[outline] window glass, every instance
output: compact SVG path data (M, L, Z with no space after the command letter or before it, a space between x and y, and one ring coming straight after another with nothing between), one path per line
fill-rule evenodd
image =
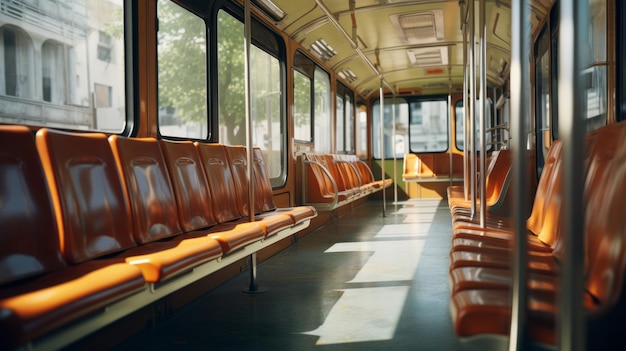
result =
M455 104L455 114L456 148L461 151L465 151L465 121L463 101L461 100ZM475 123L476 137L475 142L476 150L480 150L480 98L475 103L475 117L476 121ZM492 104L491 99L487 98L486 108L485 129L490 130L492 123L492 116L491 118ZM485 141L487 150L491 150L493 148L492 141L493 140L491 132L487 132Z
M354 128L355 124L354 119L354 99L352 91L342 84L337 82L336 105L336 147L338 153L343 153L354 154L355 147L354 144Z
M228 145L246 145L245 104L244 41L244 24L226 12L221 10L218 14L217 36L218 64L218 87L219 139L220 143Z
M317 66L314 72L314 119L315 129L314 131L315 151L319 153L330 153L331 151L331 129L331 102L330 98L331 94L330 87L330 79L328 74Z
M617 20L616 21L616 37L617 46L616 51L617 61L617 77L616 81L617 89L617 120L622 121L626 120L626 3L617 0L616 5L617 10L616 13Z
M414 101L410 103L410 122L409 127L410 151L414 153L427 152L442 152L448 150L448 109L446 100L435 100L431 101Z
M96 130L119 133L126 126L126 109L124 45L124 1L76 0L69 9L63 1L2 1L0 17L0 104L1 108L0 123L9 123L86 130Z
M311 79L298 71L294 71L294 137L296 140L308 142L312 141L311 128L312 123L311 104Z
M285 184L286 164L284 97L282 92L283 82L283 66L278 57L279 43L271 32L257 22L252 22L253 44L250 51L250 99L252 131L252 144L261 148L269 172L272 185L277 188ZM245 94L244 47L244 26L241 22L226 12L222 10L218 13L218 78L219 142L228 145L246 145Z
M167 0L159 0L157 4L157 15L159 19L158 46L158 71L159 131L161 135L197 139L206 139L208 135L207 89L206 32L205 24L202 19L171 1Z
M360 103L357 108L356 133L356 155L361 159L365 159L368 157L367 134L367 113L365 104Z
M457 150L463 151L465 146L465 116L464 105L463 100L459 100L455 105L455 142Z
M551 65L549 48L550 34L548 29L544 28L535 46L536 57L535 60L535 97L536 135L537 169L540 175L551 143L550 123L551 119L552 104L550 88L551 76Z
M382 155L381 148L384 148L384 154L385 158L394 158L394 151L397 158L404 158L404 154L409 152L409 103L404 99L395 98L397 99L385 99L383 106L383 119L382 123L383 127L382 132L381 130L380 102L376 101L373 105L372 110L372 143L373 157L380 159ZM394 131L394 114L395 116L395 134Z
M337 152L343 152L345 147L345 135L346 131L345 128L345 98L343 94L338 93L336 96L336 140L336 144Z
M599 128L606 124L608 104L607 91L607 59L606 55L607 51L607 26L606 1L589 1L589 39L588 47L592 49L591 62L586 62L591 66L583 72L587 81L586 94L586 130L594 130Z

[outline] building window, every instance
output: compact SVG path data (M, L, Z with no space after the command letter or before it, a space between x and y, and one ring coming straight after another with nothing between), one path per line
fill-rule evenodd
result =
M112 87L104 85L99 84L95 84L95 102L96 108L105 108L112 107L113 103L112 102Z
M110 62L112 58L112 53L113 41L111 36L101 30L99 33L99 40L97 52L97 56L100 61Z

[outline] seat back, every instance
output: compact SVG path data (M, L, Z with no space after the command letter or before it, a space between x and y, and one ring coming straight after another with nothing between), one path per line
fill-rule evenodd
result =
M245 217L249 215L249 192L250 190L247 172L247 152L245 147L241 146L225 146L227 153L228 161L230 165L232 175L236 190L238 207L241 215ZM257 184L256 179L252 179L254 195L254 213L256 214L261 213L264 205L262 194L262 189ZM255 177L254 171L252 177Z
M198 149L205 172L209 184L210 196L215 219L219 223L223 223L241 218L236 197L232 195L237 193L236 191L226 151L224 146L220 144L195 143L196 148Z
M146 243L177 235L182 233L178 220L178 211L165 161L157 140L153 138L128 138L112 135L109 140L120 169L129 198L132 212L134 226L135 238L138 243Z
M594 144L587 175L586 190L585 230L587 273L586 290L593 296L598 303L598 313L604 313L615 305L622 294L624 276L626 272L626 217L623 212L626 207L626 146L622 143L626 136L626 122L608 125L601 129Z
M0 286L6 284L61 268L65 265L61 258L57 228L41 163L35 145L35 140L30 130L24 126L0 126Z
M216 221L214 217L208 184L199 154L191 141L184 141L178 142L161 140L160 145L164 155L170 177L174 190L178 211L180 221L183 231L188 232L215 225Z
M544 166L536 191L530 216L527 220L527 228L533 233L537 235L541 232L543 225L546 197L549 187L554 183L553 175L556 162L560 159L561 156L562 142L556 139L552 144L548 153Z
M258 147L254 147L253 151L255 190L255 198L260 199L259 203L262 204L261 212L273 211L277 208L274 202L271 182L266 164L264 159L262 150Z
M36 137L37 146L51 191L51 196L57 216L61 248L65 260L70 263L78 263L126 249L135 245L132 235L133 230L129 208L114 156L108 143L106 135L99 133L70 133L45 129L38 130Z
M302 162L306 173L306 202L313 203L329 203L333 201L335 194L334 187L332 182L331 175L324 172L324 167L320 161L319 155L313 154L301 154ZM309 163L306 161L314 162L316 163Z

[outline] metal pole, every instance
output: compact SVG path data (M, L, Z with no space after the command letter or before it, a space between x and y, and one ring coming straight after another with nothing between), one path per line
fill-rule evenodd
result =
M582 191L583 187L582 164L584 128L585 99L580 93L584 91L581 72L590 63L582 60L589 55L585 51L589 50L587 36L589 28L588 21L589 4L587 0L560 1L559 32L559 60L558 105L559 115L565 117L558 120L559 135L563 143L562 159L563 167L563 237L564 250L560 284L559 313L557 320L560 348L568 350L584 350L586 346L585 314L583 308L584 276L583 258L584 252Z
M244 3L244 57L245 63L244 67L245 79L245 106L246 128L247 169L249 222L255 222L255 217L252 164L252 127L251 104L251 77L250 68L251 42L252 38L251 29L250 0L245 0ZM256 253L250 254L250 277L249 292L256 292L259 290L256 280L257 271L256 262Z
M469 3L469 22L470 30L469 39L470 43L469 47L470 65L469 84L470 82L470 97L469 101L470 117L470 141L468 146L470 154L470 186L471 208L471 215L474 216L476 212L476 150L475 141L476 137L475 118L476 84L476 64L475 41L476 37L475 28L475 7L474 0L470 0Z
M469 109L468 105L469 97L468 91L469 87L469 81L468 48L469 43L467 29L467 22L463 29L463 35L464 39L463 48L464 76L463 101L464 135L464 145L463 149L464 155L464 196L466 200L470 200L470 188L471 184L470 179L470 172L469 135L470 131L469 126L470 117L468 113Z
M396 124L396 106L395 95L393 95L392 100L392 104L393 136L394 139L393 144L393 157L394 163L393 161L394 187L394 204L398 205L397 204L398 200L397 195L397 183L396 179L398 179L397 174L397 158L395 146Z
M383 200L383 217L386 217L386 190L384 186L385 176L385 159L384 136L384 91L383 86L384 82L382 78L380 81L379 95L380 97L380 133L381 137L380 141L381 155L381 177L383 184L382 194Z
M449 122L448 129L448 133L449 165L449 176L450 180L449 185L452 186L453 184L453 178L454 174L453 169L453 146L452 141L453 139L452 126L454 122L451 117L452 113L451 112L453 108L452 103L452 96L451 91L448 95L448 118ZM456 119L456 112L455 117Z
M511 1L512 28L510 88L511 94L511 117L513 138L512 142L513 156L513 192L514 198L513 213L515 240L515 250L513 250L513 276L511 309L511 322L509 346L510 351L522 350L526 349L527 319L527 295L526 290L527 274L526 270L527 266L526 249L527 244L526 231L526 220L525 216L528 200L527 188L524 181L527 177L528 161L526 140L528 135L526 125L530 118L529 98L530 78L529 56L530 50L530 0Z
M486 160L487 156L486 143L486 112L487 90L487 73L486 69L487 53L486 46L487 37L486 14L486 0L480 0L479 16L480 38L480 124L480 197L480 226L485 229L486 215Z

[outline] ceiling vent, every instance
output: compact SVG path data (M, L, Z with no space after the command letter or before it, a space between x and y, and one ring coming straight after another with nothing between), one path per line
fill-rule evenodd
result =
M337 53L331 46L327 44L325 40L320 38L312 44L310 48L313 54L324 61L328 61L334 57Z
M422 67L431 66L448 65L448 47L431 47L429 48L420 48L408 49L407 53L412 65L415 67Z
M338 73L338 74L341 78L345 80L349 83L354 83L357 79L357 77L352 70L348 69L346 69L339 72Z
M444 39L444 33L443 10L438 9L421 12L391 15L390 19L401 41L405 43L425 43Z

